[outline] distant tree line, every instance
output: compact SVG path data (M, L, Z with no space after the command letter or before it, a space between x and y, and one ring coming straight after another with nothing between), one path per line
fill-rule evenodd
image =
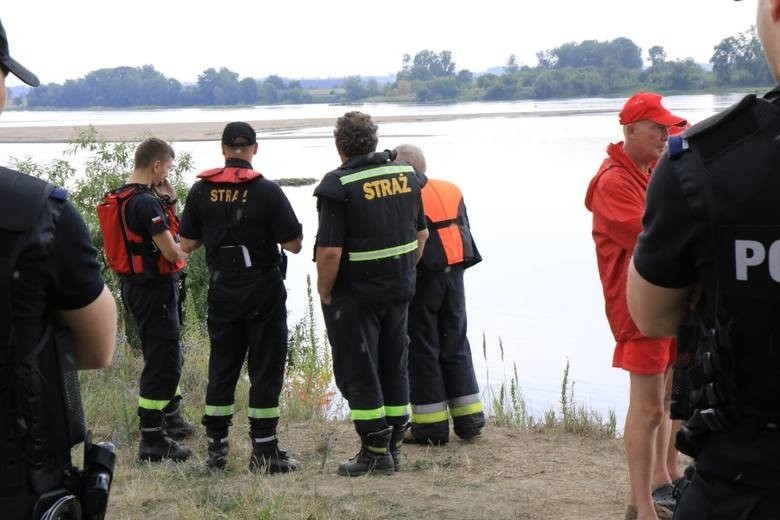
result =
M594 40L566 43L558 47L537 53L538 66L520 65L513 54L500 71L478 75L466 69L458 70L451 51L422 50L413 56L403 55L401 70L396 73L394 82L356 76L325 80L290 80L274 75L263 79L243 78L227 68L205 69L195 84L186 85L159 72L153 66L108 68L96 70L77 80L68 80L63 84L51 83L28 91L26 95L14 98L16 106L64 108L106 107L119 108L146 106L158 107L319 103L350 103L368 100L434 102L442 101L539 99L618 95L634 90L657 90L667 94L772 84L772 79L754 28L723 40L714 48L709 71L689 58L668 61L663 46L652 46L647 53L647 68L640 47L626 37L602 42Z

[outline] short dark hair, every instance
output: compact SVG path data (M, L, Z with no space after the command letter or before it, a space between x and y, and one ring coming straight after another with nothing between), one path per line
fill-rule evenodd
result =
M162 160L168 157L175 159L175 153L172 147L168 143L161 139L154 137L150 137L141 142L136 148L134 158L134 164L136 169L142 169L148 167L158 160Z
M346 157L352 157L367 154L375 151L378 143L377 131L378 127L372 120L370 115L357 111L352 111L346 113L337 119L334 134L337 150Z

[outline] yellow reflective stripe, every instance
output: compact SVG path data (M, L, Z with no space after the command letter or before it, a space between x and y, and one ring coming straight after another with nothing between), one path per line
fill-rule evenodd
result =
M376 446L366 445L366 448L373 453L384 454L388 453L388 448L383 446Z
M350 261L364 261L381 259L409 253L415 251L418 245L417 239L406 244L378 250L355 252L349 252L348 257Z
M368 410L351 410L350 414L351 420L371 420L380 419L385 417L385 411L384 407L380 407L380 408Z
M226 416L233 415L235 410L234 404L228 405L205 405L205 415L214 416Z
M177 386L175 394L175 397L181 397L182 395L182 393L180 387Z
M425 413L412 413L412 422L419 424L428 424L442 422L447 422L449 419L448 411L444 410L442 411L433 412Z
M171 400L155 400L146 398L139 396L138 407L149 410L163 410Z
M391 417L401 417L409 414L409 405L393 406L385 405L384 409L386 416Z
M280 417L279 411L279 407L267 408L251 408L251 406L248 410L248 417L257 419L276 418Z
M483 406L482 401L462 406L454 407L450 409L451 413L453 417L461 417L467 415L483 412Z
M414 173L414 168L406 165L393 165L367 169L340 177L340 182L344 185L354 182L370 178L397 173Z

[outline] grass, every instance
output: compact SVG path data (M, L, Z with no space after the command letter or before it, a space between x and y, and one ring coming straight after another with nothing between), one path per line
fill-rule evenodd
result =
M490 419L495 425L536 431L549 430L585 435L591 435L614 439L617 433L617 421L615 411L610 409L606 419L597 411L578 404L575 399L574 381L570 379L570 366L567 359L561 382L559 409L550 408L543 413L541 417L535 417L530 413L528 404L523 396L516 364L513 363L513 376L507 381L502 382L497 389L488 384L485 389ZM499 338L499 348L502 365L505 363L503 342ZM483 333L483 355L488 366L487 343ZM488 368L485 380L490 381Z
M357 439L346 415L345 405L334 388L329 345L325 333L316 325L311 280L307 280L307 307L301 320L291 329L285 381L280 399L279 437L282 448L291 449L304 467L299 473L266 478L252 474L246 469L251 450L246 414L249 384L246 377L240 378L236 391L236 413L230 433L231 451L225 474L209 475L204 466L206 441L202 430L186 442L196 453L187 463L140 464L136 460L138 433L137 403L138 379L142 366L141 353L121 337L113 365L105 370L84 372L80 376L87 420L96 440L110 440L118 446L118 459L108 517L112 518L187 519L264 519L287 518L316 519L339 518L354 519L415 518L414 505L387 496L368 479L345 479L335 476L335 463L352 455L357 449ZM495 388L487 386L483 395L490 424L528 432L553 431L588 436L615 437L615 417L612 411L607 421L577 404L567 362L561 386L560 409L547 411L542 417L533 417L523 396L515 364L512 378ZM468 487L469 475L485 462L466 445L455 441L451 448L405 448L404 475L431 492L444 487ZM189 312L182 339L186 351L181 384L184 396L183 412L190 421L198 424L204 405L209 346L205 326L196 320L194 312ZM398 487L389 480L378 485ZM505 348L499 339L502 363ZM483 335L483 352L487 360L487 349Z

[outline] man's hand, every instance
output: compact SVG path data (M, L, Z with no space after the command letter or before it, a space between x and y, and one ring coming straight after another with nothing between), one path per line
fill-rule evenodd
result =
M332 293L320 293L320 297L321 301L324 305L330 305L332 301Z
M175 190L172 186L166 176L158 185L153 186L154 191L156 192L159 197L170 203L176 201L176 194Z

